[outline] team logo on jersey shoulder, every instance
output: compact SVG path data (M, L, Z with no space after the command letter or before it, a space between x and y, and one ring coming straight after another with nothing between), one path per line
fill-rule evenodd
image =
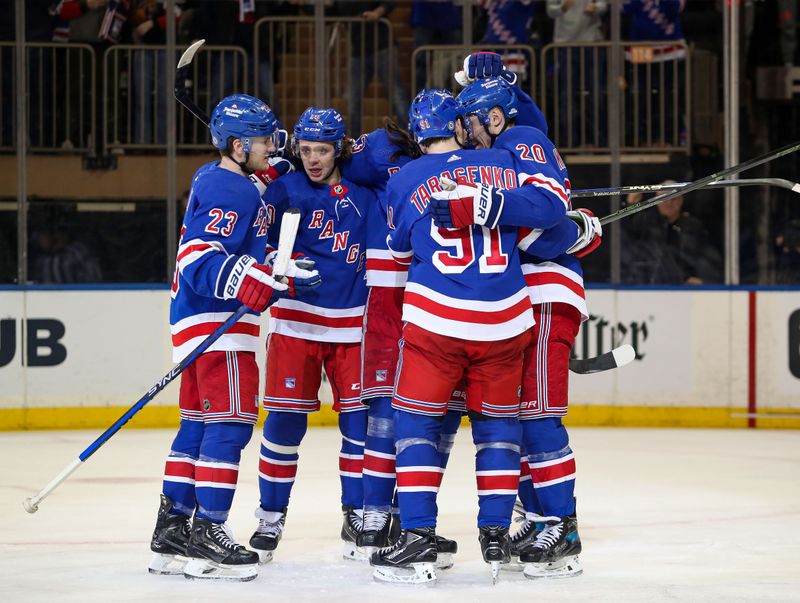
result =
M362 134L357 140L353 142L352 149L352 153L357 153L361 151L365 148L366 144L366 134Z
M347 187L340 183L336 183L338 184L331 185L331 191L330 195L341 199L350 191Z
M296 379L294 378L285 378L284 380L285 388L290 389L295 389L296 385Z

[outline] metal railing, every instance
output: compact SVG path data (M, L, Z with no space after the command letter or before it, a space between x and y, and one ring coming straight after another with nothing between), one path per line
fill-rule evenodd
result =
M104 147L108 152L123 149L163 149L166 145L166 101L172 102L171 86L165 80L167 51L164 45L114 45L106 51L103 58L103 91ZM203 46L192 63L193 100L209 114L218 101L234 92L245 92L249 90L249 64L247 55L243 48L236 46ZM208 149L210 140L207 128L186 111L178 111L176 124L178 149ZM176 62L184 46L171 61Z
M619 88L622 150L626 152L639 151L678 151L689 152L691 137L691 61L689 49L683 42L665 46L663 42L637 42L625 47L624 81L617 84ZM589 148L599 151L608 151L608 131L610 103L613 82L609 81L608 68L612 46L610 42L551 44L543 49L541 57L540 104L552 126L551 136L560 150L567 151Z
M28 147L31 151L94 152L97 128L96 119L96 105L93 92L96 88L96 58L94 50L89 44L26 43L26 62L28 70L26 81L26 97L28 101ZM13 42L0 42L0 96L3 100L0 109L0 150L11 150L15 149L14 92L14 64L15 46Z

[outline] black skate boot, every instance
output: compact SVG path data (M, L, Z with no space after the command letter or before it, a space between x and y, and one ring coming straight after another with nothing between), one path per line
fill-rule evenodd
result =
M575 514L560 519L550 520L545 523L544 528L536 537L532 545L520 554L520 561L525 564L523 572L526 577L531 579L544 578L559 578L576 576L583 572L577 556L582 550L580 538L577 529L577 520Z
M357 535L356 542L359 549L363 549L363 553L368 557L378 549L387 547L390 543L389 537L391 520L391 513L388 511L370 510L364 512L363 521L363 530Z
M341 531L341 538L343 542L343 556L345 560L363 561L367 561L368 557L366 553L358 549L357 540L363 529L363 511L360 509L355 509L349 505L342 505L343 523Z
M501 569L515 571L522 571L523 567L519 559L520 554L531 547L537 535L544 527L544 519L532 513L524 513L513 520L517 523L517 529L511 534L510 547L510 551L511 559L510 563L503 565Z
M496 584L499 578L501 564L506 564L510 562L510 540L508 528L501 526L484 526L479 528L479 541L484 561L490 564L493 584Z
M216 523L207 519L195 517L187 552L190 558L184 570L184 574L187 579L216 579L234 581L248 581L257 577L259 557L256 553L235 542L225 523Z
M162 575L182 575L186 561L186 548L189 541L191 529L191 519L188 515L170 513L173 509L173 501L161 493L156 525L152 537L150 547L153 554L148 570L150 573Z
M458 545L456 541L437 535L436 540L438 554L435 568L443 570L450 569L454 563L453 555L457 553L458 549Z
M282 511L274 512L267 511L260 507L257 507L255 514L259 520L259 525L249 541L250 546L255 550L259 557L259 562L263 564L267 563L272 560L274 552L278 544L281 539L285 523L287 508Z
M410 584L419 584L429 582L434 582L437 578L435 571L435 565L437 558L437 550L435 530L432 526L407 530L402 530L398 540L394 545L379 550L371 555L370 564L374 567L373 578L377 581Z

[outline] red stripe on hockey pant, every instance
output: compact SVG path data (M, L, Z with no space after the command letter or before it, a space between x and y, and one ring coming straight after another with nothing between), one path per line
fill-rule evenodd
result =
M214 483L235 485L237 483L238 475L238 469L229 469L215 468L198 465L196 468L195 478L197 482L210 482Z
M380 473L395 474L395 459L390 459L372 456L366 453L365 452L363 469Z
M259 472L267 476L277 478L293 478L296 476L297 468L297 463L285 465L272 463L263 459L259 459Z
M501 324L511 320L526 312L530 305L530 298L522 299L506 309L498 311L480 311L459 309L432 301L417 293L406 291L405 296L405 303L414 306L434 315L461 322L481 324Z
M366 262L366 270L375 270L384 272L407 272L409 267L400 264L392 259L386 259L368 258Z
M440 487L443 475L439 472L427 471L410 471L404 472L400 470L396 473L397 487L411 487L415 486Z
M172 336L172 341L174 346L179 346L196 337L207 336L216 330L223 322L205 322L185 328ZM260 328L258 324L237 322L226 331L226 335L239 334L243 334L258 337L260 333Z
M554 284L564 286L583 299L585 296L584 288L573 280L568 277L556 272L541 272L539 273L530 273L524 275L526 283L528 287Z
M193 462L179 462L168 458L165 468L165 476L192 478L193 480L195 473L195 467Z
M323 326L335 328L361 328L363 320L363 316L326 317L309 312L272 306L272 317L276 319L292 321Z
M495 490L511 490L516 491L518 487L519 477L516 473L511 475L497 475L491 476L477 475L476 478L478 490L482 491Z
M339 470L342 472L352 473L356 473L360 474L362 472L363 460L361 459L352 459L339 457Z
M526 478L532 478L529 465L527 461L527 457L523 457L520 461L520 473L519 480L522 481Z
M576 467L574 457L563 462L545 467L539 468L531 466L531 473L534 483L542 483L572 475L576 473Z

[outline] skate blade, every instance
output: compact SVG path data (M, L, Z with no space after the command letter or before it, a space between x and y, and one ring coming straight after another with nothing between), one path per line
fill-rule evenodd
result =
M268 563L273 560L274 551L261 550L257 549L252 549L257 553L259 557L259 564L263 565Z
M535 580L537 579L568 578L577 576L583 573L583 569L578 560L578 556L569 556L555 562L549 563L525 563L523 573L526 578Z
M501 564L501 571L518 572L523 572L524 565L519 561L519 557L512 555L510 563Z
M148 572L155 575L183 575L185 566L187 562L187 558L179 555L169 555L158 553L154 553L148 568Z
M191 580L196 579L231 581L241 582L253 580L258 576L258 564L236 566L219 564L205 559L195 559L193 558L188 561L184 570L184 577Z
M437 578L434 563L417 563L409 565L411 567L396 567L374 566L373 579L378 582L383 582L399 584L421 585L435 585Z
M491 572L492 584L495 585L499 582L501 569L501 562L497 561L491 561L490 564Z
M452 568L454 564L454 559L452 553L441 553L441 552L437 554L437 559L434 565L435 569L440 570L446 570Z
M369 556L364 549L357 547L355 543L343 541L343 545L342 554L344 559L357 562L368 562Z

